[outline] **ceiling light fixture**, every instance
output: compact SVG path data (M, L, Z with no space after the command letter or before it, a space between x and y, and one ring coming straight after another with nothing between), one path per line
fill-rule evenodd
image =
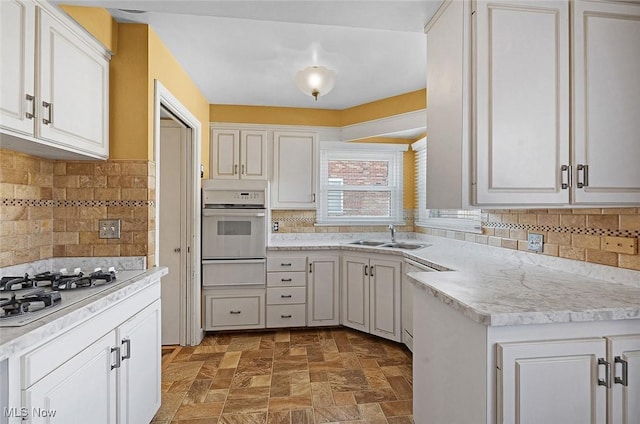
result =
M314 97L317 102L318 95L319 96L328 94L333 88L335 83L335 72L322 66L311 66L297 72L295 80L297 86L303 93L308 94Z

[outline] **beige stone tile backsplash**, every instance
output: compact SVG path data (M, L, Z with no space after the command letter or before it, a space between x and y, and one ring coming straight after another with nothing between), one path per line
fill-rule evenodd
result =
M2 204L0 215L0 266L8 266L53 257L92 256L146 256L148 266L154 266L155 198L155 165L150 161L58 161L39 158L0 148L0 197ZM98 220L110 218L121 219L121 239L100 239L98 235Z
M477 234L413 226L413 211L404 211L406 226L399 227L399 231L411 231L462 240L509 249L527 251L527 238L529 233L543 234L544 250L542 254L636 270L640 270L640 255L609 252L604 250L604 236L628 237L638 239L640 235L640 208L612 208L592 209L546 209L524 210L483 210L482 235ZM333 227L315 226L315 211L272 211L272 222L279 222L279 232L284 233L368 232L387 232L387 226L339 226Z

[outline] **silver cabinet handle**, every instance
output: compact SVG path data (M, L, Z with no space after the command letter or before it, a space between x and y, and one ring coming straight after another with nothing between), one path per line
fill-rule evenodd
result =
M281 295L281 298L292 298L292 295Z
M35 98L33 95L27 94L26 95L26 100L30 102L31 102L31 112L26 112L26 118L31 119L33 119L35 116Z
M237 175L238 173L238 166L236 163L234 166L234 175Z
M245 164L242 164L241 167L241 171L242 175L246 175L245 168Z
M283 318L287 319L292 318L292 315L281 315L281 318Z
M581 188L589 186L588 173L588 165L578 164L576 170L577 168L577 188ZM581 182L580 178L580 173L582 170L582 175L583 177Z
M607 388L611 388L610 371L610 366L611 364L603 358L598 358L598 366L603 365L605 366L605 378L603 379L599 378L598 381L598 386L604 386Z
M364 271L364 275L367 276L368 276L368 265L365 265Z
M282 278L281 281L282 282L292 282L292 279L290 278L286 279Z
M122 367L121 366L121 361L120 348L119 346L117 347L112 347L110 351L111 353L116 352L116 357L115 355L116 360L115 364L112 364L111 366L111 370Z
M312 193L312 203L315 203L316 201L316 193Z
M126 350L126 354L122 356L122 360L130 359L131 357L131 340L128 338L126 338L121 341L124 346L125 344L127 348Z
M623 359L619 356L615 356L614 360L614 364L618 364L619 362L622 366L622 377L615 377L614 380L615 384L620 384L624 386L628 386L628 361L627 361ZM615 368L614 370L614 376L615 374Z
M43 118L43 122L46 126L53 123L53 104L45 101L43 101L42 104L43 108L46 108L48 112L47 117L48 118Z
M232 310L228 313L233 314L241 314L241 311L240 310L236 311Z
M374 267L372 264L370 267L369 274L372 278L374 275L373 270L374 272Z
M285 267L291 267L292 265L292 263L281 263L280 266Z
M561 168L561 175L562 173L561 182L561 188L564 189L568 189L571 185L571 167L567 165L562 165ZM566 178L565 180L565 176L566 174Z

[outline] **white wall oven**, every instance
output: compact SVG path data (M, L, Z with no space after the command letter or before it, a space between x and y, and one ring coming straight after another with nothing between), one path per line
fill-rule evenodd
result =
M267 200L267 181L232 181L204 180L202 187L203 192L202 231L202 268L203 288L213 288L264 287L266 276Z

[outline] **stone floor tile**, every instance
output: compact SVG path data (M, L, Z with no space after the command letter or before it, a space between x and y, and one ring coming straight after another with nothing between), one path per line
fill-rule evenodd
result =
M180 406L174 416L174 420L184 420L191 419L210 418L219 417L223 408L224 403L218 402L209 402L211 403L188 404L184 404Z
M183 401L183 404L198 403L203 403L209 391L210 385L211 387L212 380L202 380L195 379L191 385Z
M380 405L383 411L387 417L402 416L413 415L412 400L400 400L398 401L381 402Z
M359 408L353 405L349 405L345 406L317 407L313 408L315 423L317 424L338 422L342 422L352 420L358 420L361 418Z
M237 414L223 414L218 421L218 424L267 424L267 412L263 413Z
M292 423L291 418L291 410L284 410L282 411L273 411L268 413L267 424L298 424L296 423Z

